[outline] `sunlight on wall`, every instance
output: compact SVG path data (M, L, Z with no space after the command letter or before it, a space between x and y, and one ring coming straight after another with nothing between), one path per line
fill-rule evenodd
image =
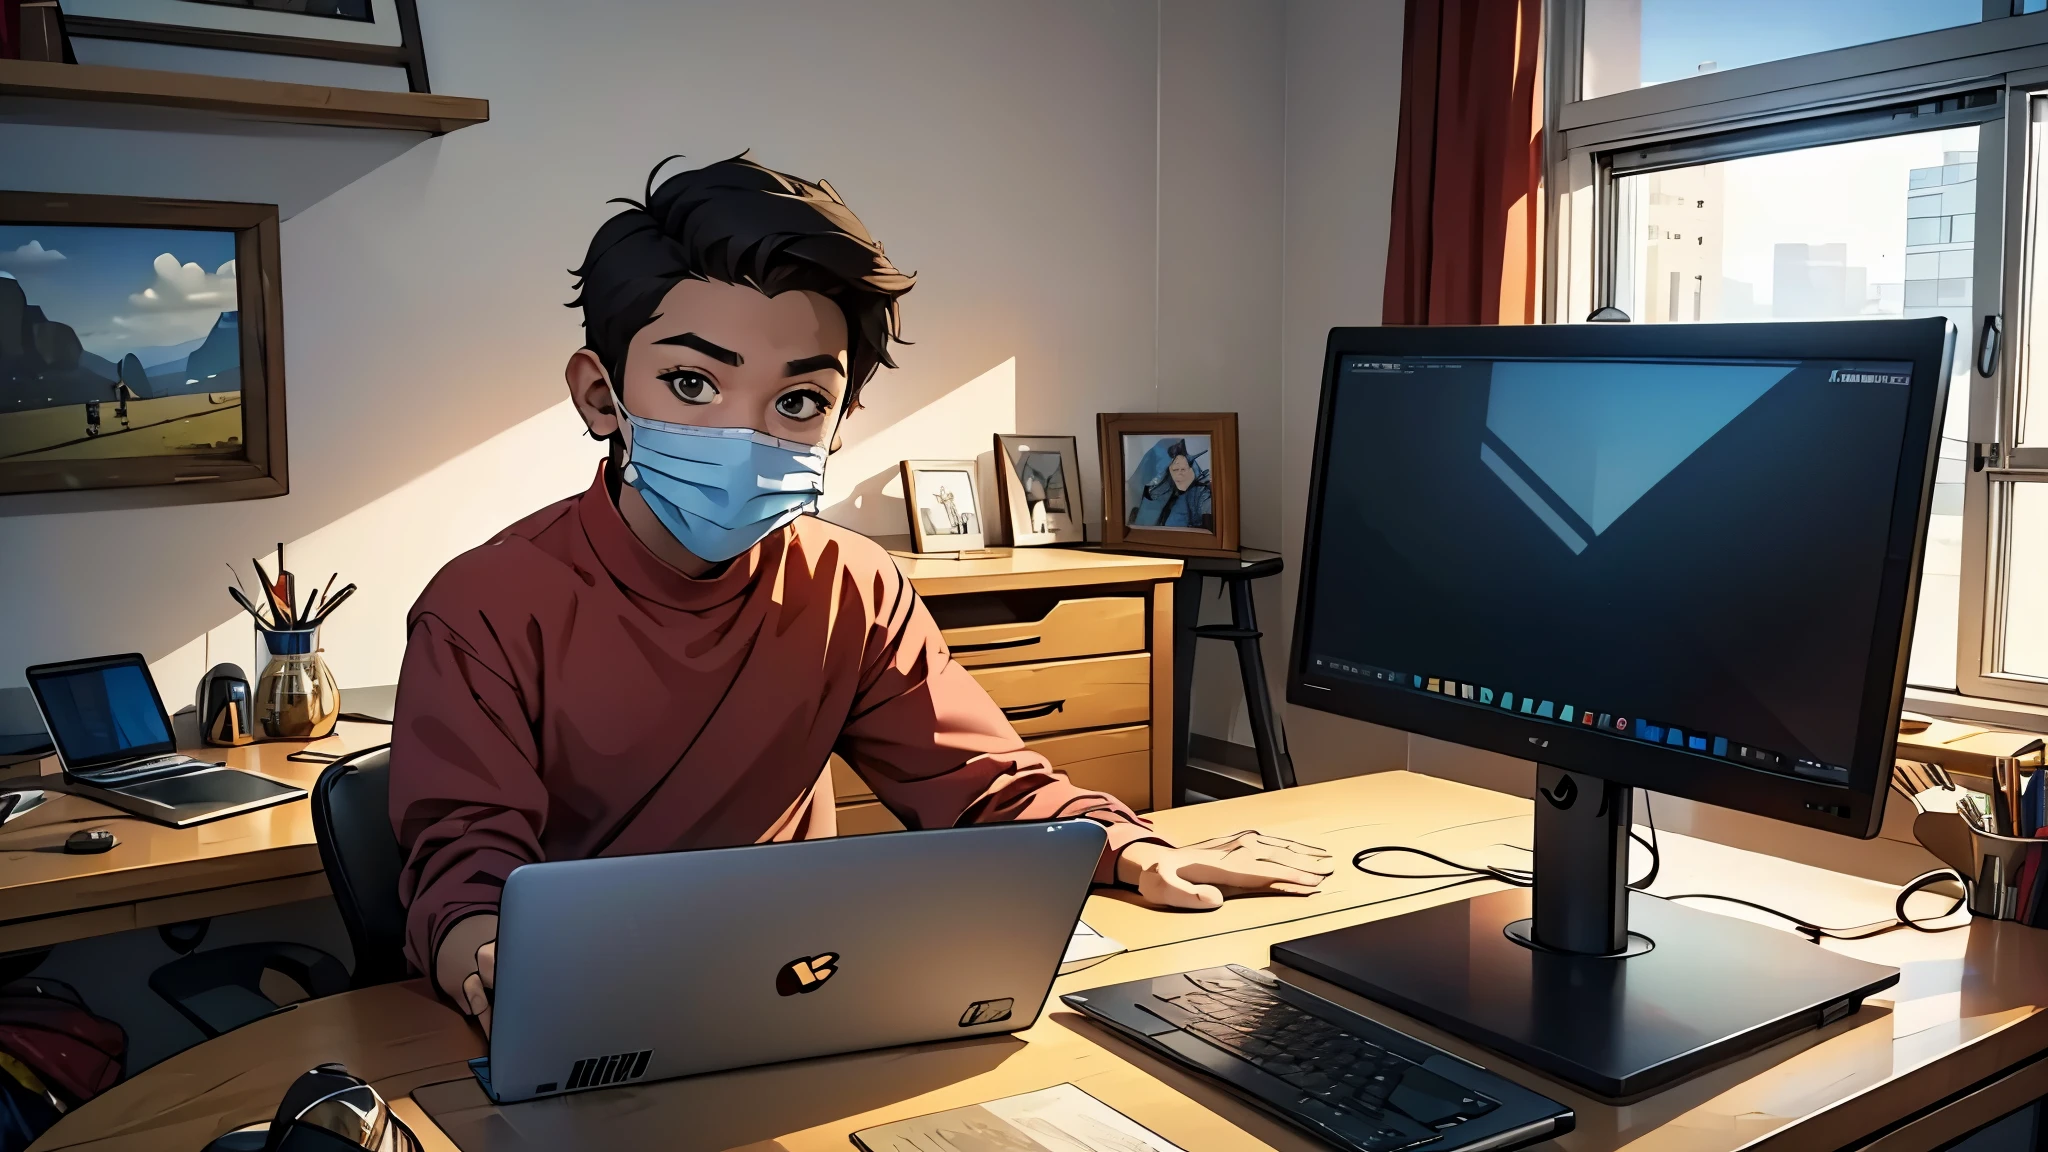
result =
M299 580L302 601L315 578L324 585L330 572L339 572L338 588L354 580L360 587L323 630L320 642L326 659L343 687L395 683L405 643L405 613L433 576L449 559L479 544L528 513L579 492L589 484L602 449L582 437L582 423L566 400L441 464L420 477L299 539L286 541L286 562ZM254 629L245 615L238 614L150 665L170 708L180 707L183 686L194 684L211 663L233 662L254 677ZM252 595L257 582L245 559L236 566Z
M993 434L1015 431L1017 361L1013 356L917 410L891 422L856 443L850 434L846 446L830 458L822 518L871 536L900 535L909 533L898 464L903 459L972 459L981 461L978 500L984 523L992 523L997 510L990 464ZM863 411L850 419L849 428L856 430L863 419L883 414Z
M336 587L355 581L360 587L323 630L321 647L340 684L362 686L395 683L403 655L405 614L435 573L454 556L481 543L526 514L579 492L589 483L601 449L581 437L582 425L566 400L301 539L286 541L286 563L298 575L301 599L332 572L341 573ZM1011 358L834 454L827 474L826 519L872 535L907 533L897 464L902 458L981 459L987 490L992 434L1014 429L1016 408L1016 360ZM182 707L184 691L214 663L231 662L256 676L254 629L244 614L223 612L221 623L150 665L171 708ZM254 595L256 579L245 560L237 565L247 590ZM995 514L994 493L982 492L983 516Z

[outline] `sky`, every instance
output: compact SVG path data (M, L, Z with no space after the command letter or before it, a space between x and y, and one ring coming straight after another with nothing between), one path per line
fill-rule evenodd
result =
M1721 70L1899 37L1981 21L1983 12L1982 0L1621 0L1641 6L1641 81L1654 84L1696 75L1701 63L1712 61Z
M115 362L132 350L180 344L206 336L222 312L236 309L234 233L226 231L86 226L0 225L0 274L20 281L30 303L41 307L50 319L73 326L87 350Z

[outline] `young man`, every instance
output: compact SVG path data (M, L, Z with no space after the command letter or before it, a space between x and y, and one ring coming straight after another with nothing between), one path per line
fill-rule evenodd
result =
M412 609L393 732L389 808L407 859L401 878L409 959L488 1030L498 900L507 875L521 863L832 836L835 825L827 755L837 751L910 828L1082 816L1106 824L1110 840L1096 880L1125 883L1159 906L1215 908L1227 888L1308 894L1331 870L1324 852L1250 833L1174 849L1115 798L1077 788L1025 746L984 691L951 657L929 613L882 547L814 516L827 455L898 330L897 299L912 287L831 189L771 171L745 156L673 176L600 228L579 271L586 342L567 362L568 390L591 435L612 445L589 490L534 514L445 566Z

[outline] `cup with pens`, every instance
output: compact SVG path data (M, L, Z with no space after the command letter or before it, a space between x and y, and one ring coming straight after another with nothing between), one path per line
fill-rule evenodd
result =
M300 602L295 574L284 567L284 545L279 544L276 556L277 573L274 579L259 560L251 560L260 583L259 596L250 598L239 579L228 593L256 622L262 670L255 685L254 718L262 738L282 740L317 740L332 733L340 713L340 689L320 653L319 634L324 621L357 589L353 582L336 591L334 576Z
M1914 835L1927 849L1953 869L1961 881L1971 913L1980 917L2017 921L2036 927L2048 927L2048 765L2044 765L2043 744L2039 740L2015 755L1995 758L1987 793L1965 787L1938 766L1899 763L1894 778L1895 785L1912 796L1916 809Z

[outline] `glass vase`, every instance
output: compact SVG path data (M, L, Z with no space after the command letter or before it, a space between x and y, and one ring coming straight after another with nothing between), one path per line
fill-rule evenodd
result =
M340 713L340 689L314 642L316 630L276 631L258 629L260 640L269 657L255 687L255 717L262 737L275 740L316 740L331 734Z

